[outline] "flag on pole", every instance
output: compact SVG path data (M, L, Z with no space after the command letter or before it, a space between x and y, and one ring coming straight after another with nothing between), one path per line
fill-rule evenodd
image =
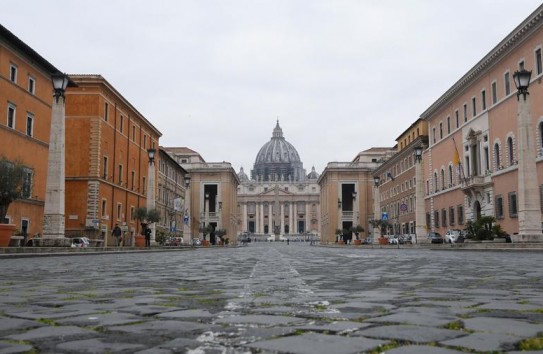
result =
M453 164L456 166L460 165L459 164L459 155L458 151L455 146L455 148L453 160Z

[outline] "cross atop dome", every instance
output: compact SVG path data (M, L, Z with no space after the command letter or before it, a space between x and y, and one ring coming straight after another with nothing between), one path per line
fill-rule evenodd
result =
M275 138L284 138L283 135L283 133L281 127L279 125L279 120L277 120L276 126L275 126L272 137Z

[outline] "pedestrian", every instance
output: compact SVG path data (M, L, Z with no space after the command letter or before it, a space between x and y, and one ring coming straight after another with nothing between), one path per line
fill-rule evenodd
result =
M122 235L122 231L118 224L115 224L115 226L112 231L112 234L115 238L116 246L120 246L120 242L122 241L121 237Z
M151 233L152 233L150 228L148 227L146 227L145 234L145 245L146 247L150 247Z

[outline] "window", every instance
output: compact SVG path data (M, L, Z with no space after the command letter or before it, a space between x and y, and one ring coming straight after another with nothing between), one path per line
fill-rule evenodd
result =
M123 167L120 163L118 166L118 184L122 186L122 177Z
M143 148L146 149L147 149L147 137L148 136L144 135Z
M447 211L446 209L442 209L442 227L446 227L447 225Z
M441 169L441 189L444 190L446 186L445 185L445 173L444 169Z
M510 76L509 72L506 72L504 75L505 94L507 96L509 95L511 91L510 82Z
M443 137L443 124L441 121L439 125L440 141Z
M447 134L450 134L451 130L451 126L450 117L447 117Z
M17 66L13 64L11 65L10 66L10 80L11 82L16 83L17 81Z
M142 179L142 194L145 194L146 192L146 179L144 176Z
M24 198L30 198L32 197L33 177L33 170L25 167L24 170L24 177L21 195Z
M492 104L493 105L495 105L497 102L497 84L494 80L494 82L492 82L491 86Z
M106 215L107 203L106 199L102 199L101 214L102 218L105 218L107 214Z
M514 154L513 147L513 141L512 137L508 137L507 142L507 149L508 157L507 155L509 166L511 166L515 164Z
M536 50L535 55L535 59L536 71L537 75L541 74L543 73L542 58L541 52L541 48L540 48Z
M448 169L449 171L449 187L452 187L453 185L453 169L452 165L449 165Z
M450 207L449 210L449 225L453 226L454 224L455 226L455 218L454 207Z
M29 136L33 136L33 125L34 115L30 113L27 113L26 126L26 135Z
M134 190L135 182L135 171L132 171L131 174L131 190Z
M103 164L102 168L103 174L103 179L107 180L108 178L108 157L104 156L103 159Z
M498 143L497 142L494 146L494 152L496 167L496 169L500 169L501 167L500 149L500 147Z
M437 172L434 172L434 192L437 192L438 190L438 181Z
M524 61L520 61L522 62L519 62L519 70L523 70L525 69L525 65Z
M481 105L482 111L483 111L487 109L486 102L486 90L483 90L481 93L481 97L482 103L481 101L482 107Z
M16 110L16 106L10 103L8 103L7 118L7 126L10 128L15 129Z
M458 223L459 225L463 225L464 223L464 218L463 207L462 205L458 205L457 207L457 211Z
M508 194L509 204L509 213L510 217L514 218L517 217L517 212L518 214L517 207L517 199L516 192L511 192Z
M503 204L503 198L501 195L497 195L495 199L495 214L497 219L503 219L504 215Z
M121 203L117 203L117 220L120 221L122 216L122 205Z
M28 81L28 92L32 94L35 94L35 79L31 76L29 76Z
M459 128L459 112L457 109L455 112L455 118L456 128Z
M108 102L105 102L104 107L104 119L107 123L109 119L109 106Z
M472 110L473 116L474 118L477 114L476 97L473 97L472 100Z
M435 145L436 141L436 131L435 126L433 129L432 127L433 142Z
M439 211L436 210L434 213L434 227L439 227Z
M135 141L136 139L136 127L134 124L132 127L132 141Z
M463 107L463 114L464 122L467 122L467 104L464 104Z
M120 125L119 129L120 133L123 133L124 119L123 115L120 115Z
M135 208L136 207L132 206L130 208L130 220L135 220Z

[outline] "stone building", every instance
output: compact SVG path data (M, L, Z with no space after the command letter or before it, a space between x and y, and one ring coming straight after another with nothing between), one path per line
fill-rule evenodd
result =
M374 198L377 205L374 212L375 219L386 220L390 226L385 232L390 235L411 235L412 242L417 242L416 224L426 225L424 217L425 213L424 204L417 209L417 162L415 158L415 147L427 148L427 124L422 119L418 119L396 139L396 153L383 162L373 173L374 179L377 178L378 184L374 186L378 195ZM419 223L417 223L417 211L419 215ZM424 200L423 193L419 199Z
M174 158L170 156L164 148L160 146L159 151L159 156L157 164L158 168L158 181L156 200L156 208L160 215L160 220L157 224L157 231L164 236L182 237L183 229L183 222L186 192L185 178L189 173L176 162Z
M7 29L0 24L0 111L3 115L0 121L0 155L11 161L19 161L26 167L26 175L21 198L11 203L7 211L6 220L0 221L14 224L17 230L23 234L31 235L41 233L44 209L49 143L50 136L53 93L51 75L61 72Z
M140 222L134 218L135 210L141 207L146 207L149 163L148 149L158 149L161 133L105 79L99 75L70 75L71 79L77 83L78 87L67 89L66 94L66 235L79 234L84 231L94 238L100 237L108 241L108 237L115 224L119 224L125 233L128 245L141 230ZM108 244L112 245L113 241L110 236ZM158 172L155 167L154 182Z
M284 138L282 129L277 122L272 134L270 141L266 142L257 153L250 179L241 167L238 175L240 182L238 189L238 208L237 212L240 223L239 232L251 234L256 240L307 239L316 237L320 232L320 226L318 221L320 217L320 189L317 183L318 175L314 168L307 176L302 162L295 147Z
M350 242L353 238L353 233L348 230L359 225L365 230L357 236L362 239L370 235L372 230L369 223L374 217L373 212L373 172L380 164L394 153L394 148L371 148L361 152L350 162L329 162L318 180L320 188L321 216L320 221L322 233L321 242L325 243L336 242Z

